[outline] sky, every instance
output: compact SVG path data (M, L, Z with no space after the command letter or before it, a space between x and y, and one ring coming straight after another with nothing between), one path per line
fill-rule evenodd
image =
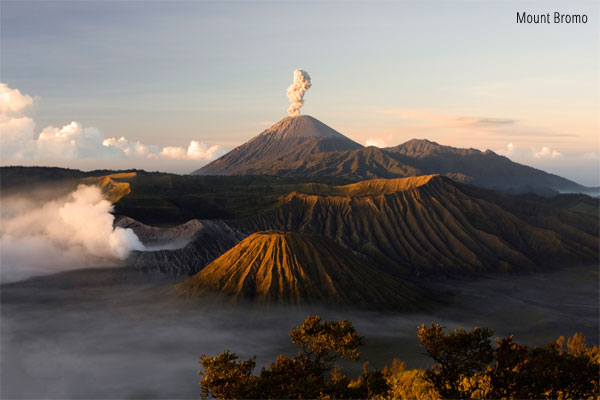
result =
M364 145L393 146L415 138L425 138L446 145L496 151L516 161L552 172L589 186L599 186L600 126L600 7L597 2L423 1L316 2L200 1L0 1L0 99L0 160L3 165L54 165L86 169L105 168L135 168L188 173L252 138L285 116L289 105L286 93L296 67L307 71L313 80L300 113L313 116ZM587 14L587 24L517 25L516 12Z

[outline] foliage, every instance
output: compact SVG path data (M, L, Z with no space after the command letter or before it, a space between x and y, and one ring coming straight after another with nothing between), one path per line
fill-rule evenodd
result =
M406 369L405 363L397 359L394 359L391 367L385 367L383 371L389 386L389 390L387 397L394 399L434 400L441 399L441 397L430 382L425 379L425 371L418 369Z
M503 398L548 398L553 399L582 398L595 398L598 394L598 362L593 362L592 358L588 356L584 338L580 334L570 339L576 346L571 347L565 352L561 350L560 339L555 343L550 343L545 347L531 347L519 345L513 342L512 336L498 340L498 346L495 352L496 363L489 368L487 374L490 378L490 390L486 397Z
M363 342L363 338L357 334L351 323L343 320L322 322L319 316L308 316L299 327L294 328L290 333L292 343L299 345L300 350L294 358L281 355L267 367L263 368L258 376L252 374L255 364L254 358L246 361L239 361L236 355L226 351L214 357L202 356L201 363L204 371L198 371L202 378L200 383L203 398L213 397L218 398L368 398L385 395L388 390L387 382L381 371L376 370L370 371L366 362L363 375L353 381L341 373L336 363L341 357L356 361L361 357L358 348Z
M483 370L493 360L493 351L490 340L494 332L486 328L475 327L470 333L461 328L444 334L442 325L431 324L430 328L423 325L418 328L418 338L431 358L439 364L435 367L426 370L425 377L437 390L443 398L470 398L472 392L477 390L477 385L461 385L463 378L473 376L477 372Z
M577 334L567 340L567 349L564 350L564 336L544 347L529 347L515 343L512 336L496 340L497 346L492 348L490 338L493 332L484 328L475 328L470 332L459 330L444 332L441 325L431 325L430 327L420 326L418 335L419 339L429 355L438 363L435 367L426 370L424 377L443 398L546 398L555 399L578 398L597 398L599 394L598 387L599 347L587 348L583 335Z
M135 178L128 179L132 192L115 203L115 214L126 215L146 224L155 225L173 225L186 222L191 219L220 219L241 218L258 214L278 204L282 197L294 191L304 191L313 184L338 185L352 182L345 179L322 177L285 177L263 176L214 176L180 175L152 172L138 172Z
M243 361L227 350L214 357L202 356L200 360L203 370L199 371L203 398L290 398L353 399L359 398L394 399L490 398L515 399L529 398L568 399L596 399L600 398L599 385L600 350L598 346L587 347L584 336L579 332L567 339L562 337L544 347L530 347L515 343L512 336L496 340L496 346L491 343L492 330L477 327L470 331L459 329L446 332L441 325L419 326L418 339L437 365L425 370L407 369L404 363L395 359L392 365L381 370L369 370L368 361L364 363L362 375L353 380L343 374L337 362L342 358L356 361L361 357L358 348L365 339L358 335L349 321L323 321L317 316L308 316L301 325L290 332L291 341L301 348L293 359L282 354L256 375L252 373L256 365L255 358Z
M376 369L371 371L369 367L368 361L363 364L363 375L356 380L351 382L348 387L354 390L352 398L376 398L388 393L389 389L389 386L385 377L382 371Z
M206 399L210 395L219 398L255 398L257 393L256 378L251 374L256 364L255 357L246 361L239 361L236 354L226 350L215 357L201 356L200 362L204 370L201 386L202 390L202 397Z
M297 357L304 365L317 367L317 372L322 372L329 371L333 366L333 364L338 358L343 357L353 360L357 360L361 357L357 347L363 344L363 337L358 336L351 323L345 320L341 320L330 322L322 322L319 316L308 316L303 322L301 326L294 328L290 333L292 343L301 346L301 350Z

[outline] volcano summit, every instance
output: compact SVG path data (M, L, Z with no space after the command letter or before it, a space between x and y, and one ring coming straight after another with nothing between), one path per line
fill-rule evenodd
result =
M297 168L303 164L305 160L316 154L360 149L364 147L311 116L299 115L286 117L246 143L236 148L227 154L192 173L199 175L241 175L270 173L276 175L278 170Z

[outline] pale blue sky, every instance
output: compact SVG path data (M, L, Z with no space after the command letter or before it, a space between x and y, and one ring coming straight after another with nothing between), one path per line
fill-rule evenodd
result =
M314 85L307 93L303 110L360 142L373 139L390 146L421 136L452 146L503 149L510 143L523 150L521 163L545 145L565 156L558 160L531 157L530 163L571 177L585 164L583 182L591 185L597 178L599 144L600 68L599 8L597 2L547 2L431 1L409 2L165 2L125 1L13 2L1 0L1 82L39 99L27 114L35 120L38 131L49 125L61 127L73 120L101 129L106 137L122 137L160 146L186 146L192 139L233 148L285 116L288 103L285 93L295 67L307 70ZM516 25L516 11L587 13L587 25ZM488 126L456 124L465 119L497 118L516 121L511 124Z

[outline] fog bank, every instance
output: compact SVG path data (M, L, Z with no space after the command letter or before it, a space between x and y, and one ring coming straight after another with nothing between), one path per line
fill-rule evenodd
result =
M449 294L447 306L426 313L412 314L339 311L323 308L276 307L268 309L238 307L231 309L209 306L207 301L184 302L173 299L171 291L173 278L152 274L143 274L126 268L73 271L2 286L0 375L2 382L0 398L199 398L198 357L203 354L214 355L228 348L244 359L257 354L258 369L281 353L292 356L297 348L290 344L288 333L292 327L299 325L307 313L316 313L327 319L347 318L366 339L360 363L347 362L345 368L348 373L359 373L362 361L369 360L372 367L381 368L395 357L407 362L409 367L426 367L433 362L423 354L416 337L417 325L438 322L450 327L486 326L496 331L496 337L514 333L517 343L543 345L561 335L569 336L578 331L587 336L589 344L598 344L598 271L596 265L547 273L516 276L496 276L474 282L453 281L435 286Z

